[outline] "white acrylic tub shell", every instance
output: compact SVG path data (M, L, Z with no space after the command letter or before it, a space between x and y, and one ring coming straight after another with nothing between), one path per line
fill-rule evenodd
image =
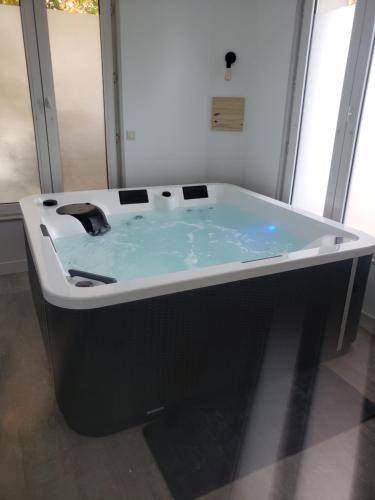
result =
M58 307L74 309L87 309L101 307L199 288L288 271L373 254L375 250L375 239L364 233L322 217L315 216L284 203L236 186L227 184L207 184L209 199L184 200L182 186L169 186L142 188L148 190L149 204L120 205L118 189L80 192L45 194L23 198L20 202L25 224L25 229L45 300ZM44 207L43 201L50 198L56 199L59 205L65 204L89 202L99 207L106 215L140 213L152 210L168 210L179 207L191 207L209 203L226 203L253 213L305 238L311 242L302 250L267 259L243 263L239 262L194 269L145 278L86 288L75 287L68 278L54 249L51 239L42 235L40 225L45 224L52 239L64 236L84 233L84 229L80 222L73 217L58 215L55 207ZM171 198L165 198L160 194L164 191L171 191ZM343 242L339 244L335 244L335 237L341 237Z

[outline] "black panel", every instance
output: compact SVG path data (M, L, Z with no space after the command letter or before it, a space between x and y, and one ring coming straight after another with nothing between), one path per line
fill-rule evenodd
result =
M52 207L58 205L57 200L53 199L48 199L43 201L43 206Z
M40 228L43 236L45 237L49 237L50 239L50 241L53 247L55 252L56 252L56 248L54 244L53 240L50 235L48 229L44 224L40 224Z
M208 198L208 194L207 187L206 185L202 185L198 186L186 186L182 188L183 190L183 195L185 200L196 199L204 198Z
M37 315L45 347L49 365L52 374L53 374L54 368L51 358L52 349L50 348L48 327L47 322L46 307L46 303L42 294L40 284L33 260L25 231L24 230L25 243L28 266L28 274L34 305Z
M120 204L124 205L129 204L134 204L147 203L149 202L147 190L145 189L140 189L136 190L125 190L119 191L119 194Z
M372 256L367 256L359 259L355 278L352 293L345 334L344 340L346 344L351 343L355 340L359 321L361 313L363 300L365 294L368 277L372 259Z

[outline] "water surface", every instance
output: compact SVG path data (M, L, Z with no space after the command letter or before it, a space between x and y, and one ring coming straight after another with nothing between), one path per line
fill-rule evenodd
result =
M301 249L308 242L295 234L290 233L273 223L228 205L216 204L186 209L179 208L171 211L154 211L128 215L114 215L107 217L112 229L103 235L94 237L87 234L58 238L54 240L59 257L65 270L76 269L112 277L118 280L128 280L226 263L258 260Z

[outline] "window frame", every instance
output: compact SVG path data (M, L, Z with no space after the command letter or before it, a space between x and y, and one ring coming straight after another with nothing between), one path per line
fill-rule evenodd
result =
M284 125L282 151L277 190L277 198L291 205L294 184L302 120L309 60L316 8L318 0L302 0L300 13L297 17L297 23L292 48L292 61L289 79L289 88L290 95L288 96L289 108Z
M99 0L99 15L101 46L102 60L103 96L104 109L105 136L108 188L115 188L124 187L124 177L122 167L123 134L121 132L121 123L122 117L120 76L118 38L118 27L117 14L119 11L118 6L118 2L114 0L108 1L103 1Z

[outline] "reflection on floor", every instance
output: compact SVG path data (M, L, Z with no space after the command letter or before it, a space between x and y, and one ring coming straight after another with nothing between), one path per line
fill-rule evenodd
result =
M105 499L158 500L171 498L168 488L146 443L141 428L136 428L103 438L89 438L77 435L68 428L56 408L42 341L31 298L26 274L0 277L0 500L26 499L31 500L100 500ZM270 465L257 469L232 483L206 495L204 499L305 500L369 500L375 498L375 418L312 446L301 453L297 453ZM362 330L348 355L329 361L328 367L375 403L375 338Z

